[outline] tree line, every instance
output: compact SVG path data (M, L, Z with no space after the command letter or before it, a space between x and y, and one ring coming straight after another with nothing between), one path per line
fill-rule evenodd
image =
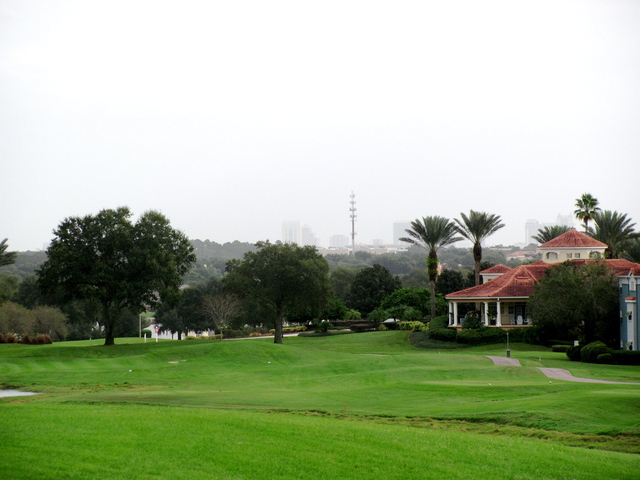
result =
M67 336L78 337L104 335L106 344L112 344L116 336L134 331L141 311L155 310L162 328L181 334L190 330L219 329L250 325L275 329L275 342L281 342L285 323L313 322L323 318L361 318L380 319L386 315L410 319L435 317L447 307L442 295L481 283L479 272L494 263L486 260L482 244L488 237L504 226L499 215L471 210L453 221L439 216L427 216L414 220L402 240L414 246L406 254L375 256L360 251L351 256L330 255L323 257L312 247L266 242L250 245L238 242L222 245L213 242L189 241L183 233L173 229L163 215L155 211L146 212L134 224L130 210L125 207L90 215L65 219L54 232L54 240L46 252L46 260L36 269L36 275L17 282L0 274L0 303L12 300L28 309L46 306L59 308L67 318ZM595 236L611 229L604 228L609 220L619 227L618 242L612 245L611 255L629 254L638 238L626 216L600 211L584 195L579 201L589 215L575 214L585 221L585 229ZM7 252L6 238L0 245L0 267L16 263L16 252ZM197 270L199 262L206 272L194 276L191 286L185 286L184 279ZM464 239L471 241L472 249L457 249L452 245ZM214 257L226 247L230 252L227 259ZM454 268L441 269L440 262L445 257ZM405 289L404 295L396 294L396 303L387 301L394 293ZM468 269L466 276L460 270L462 257ZM501 252L490 252L487 257L500 258ZM429 302L428 311L416 298ZM397 298L405 298L406 304L398 303ZM198 259L196 249L204 256Z

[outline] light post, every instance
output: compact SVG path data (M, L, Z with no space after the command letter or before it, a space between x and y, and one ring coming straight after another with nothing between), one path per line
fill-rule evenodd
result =
M510 357L509 340L509 332L506 332L507 340L507 344L506 357L508 358Z

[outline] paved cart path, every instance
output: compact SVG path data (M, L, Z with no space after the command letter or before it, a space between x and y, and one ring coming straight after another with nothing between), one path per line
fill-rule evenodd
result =
M559 368L548 368L538 367L541 372L545 374L549 378L575 382L590 383L613 384L619 384L640 385L640 383L611 381L591 379L586 378L574 377L568 370Z
M640 385L640 383L610 381L584 378L578 377L574 377L568 370L559 368L549 368L537 367L541 372L549 378L553 379L585 383L617 384ZM494 362L494 365L505 366L521 366L520 362L516 359L512 358L496 356L485 356Z
M488 358L492 360L495 365L504 366L521 366L520 362L516 359L512 358L495 356L485 356Z

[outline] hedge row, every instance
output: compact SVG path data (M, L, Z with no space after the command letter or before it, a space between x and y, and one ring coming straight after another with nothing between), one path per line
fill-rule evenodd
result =
M571 347L566 351L568 358L572 361L581 361L587 363L599 363L625 365L640 365L640 351L623 351L610 349L604 343L597 341L583 346L581 345Z
M27 334L22 335L20 338L12 334L4 334L0 333L0 343L20 343L30 345L36 345L53 344L52 340L50 336L46 334L40 334L31 336Z

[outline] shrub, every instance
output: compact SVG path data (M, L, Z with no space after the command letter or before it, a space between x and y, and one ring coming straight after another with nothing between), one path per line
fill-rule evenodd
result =
M552 352L554 352L567 353L568 351L572 346L570 345L552 345Z
M0 343L6 343L6 339L3 333L0 332Z
M387 331L388 329L386 325L382 324L380 324L378 328L379 331Z
M417 321L402 321L397 324L398 329L400 330L423 331L425 325L423 322Z
M618 350L610 352L613 358L614 363L621 365L636 365L640 366L640 351L625 351L627 350L617 351Z
M598 363L598 355L609 353L609 349L603 342L597 341L584 346L581 350L580 354L582 362L591 363Z
M581 361L581 351L582 347L581 345L577 345L575 346L570 346L567 350L566 354L570 361Z
M483 328L479 329L464 329L458 332L456 336L456 341L460 343L472 345L502 343L506 342L506 333L504 330L495 328Z
M152 331L148 329L143 329L141 333L143 337L144 337L146 333L147 338L152 338Z
M479 312L475 311L471 311L473 312L468 312L465 316L462 321L462 329L479 329L483 327L483 324L480 317Z
M316 325L316 332L325 333L331 328L334 326L328 321L324 320L322 321Z
M28 345L33 344L35 343L35 339L32 340L31 336L27 334L23 334L25 335L22 335L21 341L20 343Z
M597 362L603 364L612 364L613 362L613 357L611 353L604 353L597 356Z
M448 328L448 316L441 316L433 319L429 324L429 335L431 339L449 342L455 342L456 338L456 332L454 329Z

